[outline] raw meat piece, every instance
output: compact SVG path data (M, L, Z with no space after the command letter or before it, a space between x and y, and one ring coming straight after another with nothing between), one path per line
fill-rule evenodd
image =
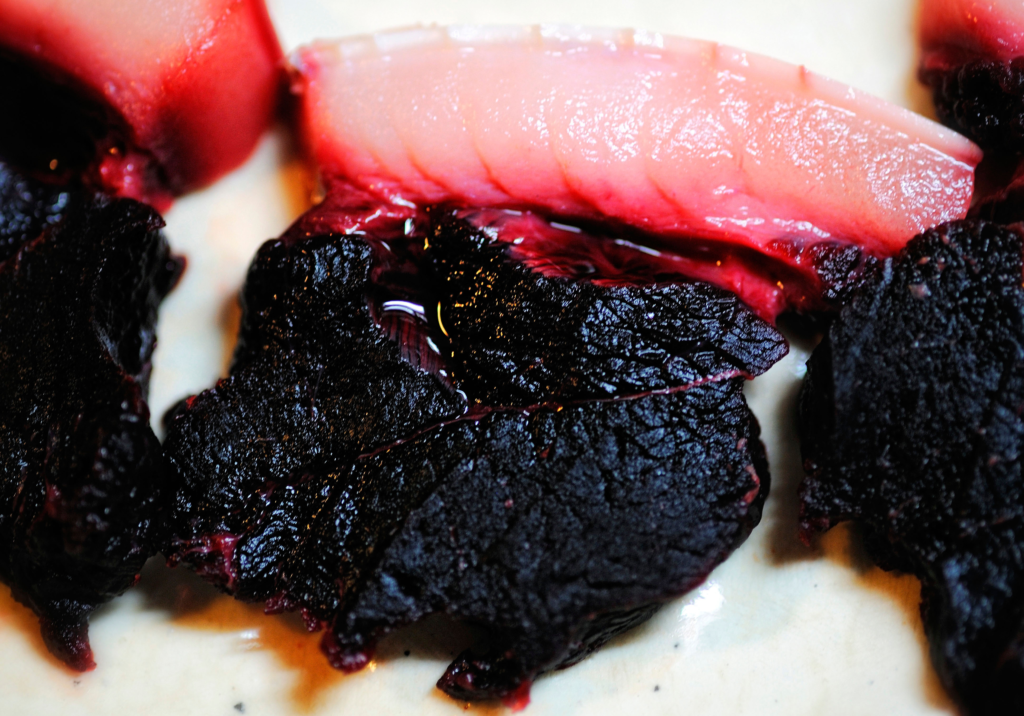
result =
M741 398L742 377L762 372L787 350L781 336L722 290L691 283L610 286L532 272L514 257L513 247L460 210L429 206L412 220L379 212L341 214L316 209L284 237L261 248L246 283L242 334L230 376L169 415L166 453L181 475L171 556L242 599L265 601L269 611L301 608L312 626L329 625L324 646L334 664L347 670L363 666L379 634L437 609L486 623L516 658L479 657L456 666L440 684L450 693L469 699L522 694L537 673L575 661L616 633L653 613L654 606L698 584L749 532L758 520L768 478L756 423ZM407 612L380 613L378 561L408 559L408 549L391 550L396 533L439 550L432 568L443 569L448 548L408 525L450 491L467 500L458 518L468 561L478 560L485 538L508 551L523 547L514 522L495 522L490 537L481 530L490 514L525 520L541 509L551 538L608 517L603 538L535 544L537 564L507 563L524 584L522 591L494 584L486 592L492 615L516 615L514 623L470 611L467 591L449 606L432 599ZM581 558L593 547L591 572L573 576L575 586L542 585L561 569L552 545L561 543ZM451 574L451 592L478 590L501 571L490 563L462 587ZM311 228L328 223L357 233L306 236ZM523 606L550 594L549 608L525 614ZM423 516L424 529L437 529L435 517Z
M16 199L0 209L2 235L10 248L0 266L0 413L0 579L10 585L15 597L38 613L45 642L53 653L75 670L88 670L94 666L86 632L89 612L134 584L144 561L158 550L165 536L159 523L171 478L150 425L145 398L158 304L174 283L180 269L161 234L162 220L152 209L131 200L115 200L83 192L59 193L36 185L0 166L2 195Z
M919 230L966 214L980 152L973 144L925 119L800 68L714 44L652 34L546 27L424 28L312 45L295 53L293 91L298 95L302 138L328 184L347 184L395 207L449 203L469 207L528 209L570 224L587 220L622 225L658 238L666 250L696 253L709 242L728 256L753 254L769 267L783 264L803 282L798 289L712 271L700 277L736 291L765 318L789 308L812 310L820 307L819 249L854 245L871 256L892 255Z
M887 261L844 309L810 359L800 407L802 446L807 476L801 490L801 529L805 539L846 519L862 523L868 552L884 568L911 572L922 581L922 612L934 662L944 683L970 714L1011 714L1024 710L1024 549L1024 482L1021 478L1021 444L1024 431L1024 290L1021 285L1024 246L1018 233L983 221L942 225L913 240L895 261Z
M42 3L32 0L0 0L0 91L13 110L0 118L0 150L26 168L67 179L81 175L96 188L166 206L171 196L207 184L244 160L273 118L282 85L282 54L262 0L89 0L58 0Z

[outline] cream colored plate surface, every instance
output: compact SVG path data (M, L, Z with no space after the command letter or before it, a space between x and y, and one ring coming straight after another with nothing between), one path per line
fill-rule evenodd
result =
M918 582L882 573L867 562L848 529L837 528L814 550L795 541L795 490L801 472L793 427L796 393L809 345L794 345L790 356L748 387L747 395L763 426L774 481L763 521L750 538L699 590L665 606L651 622L610 644L584 663L536 682L527 715L612 714L778 714L782 716L955 713L930 667L917 609ZM388 639L372 666L349 678L330 669L296 618L273 618L214 592L186 571L172 571L153 560L137 589L97 612L91 623L97 670L83 675L69 672L44 652L33 615L0 590L0 711L4 715L111 715L455 714L467 707L444 697L432 686L462 641L458 628L439 620ZM396 0L369 4L355 0L271 0L270 7L286 50L315 38L366 32L419 22L559 22L634 27L717 40L798 63L917 110L927 109L927 101L913 80L913 0ZM235 297L252 254L262 241L278 234L304 209L308 185L283 129L270 134L245 166L211 188L180 200L167 216L171 244L190 258L187 275L162 309L150 404L158 418L176 400L207 387L225 371L238 318ZM504 709L472 707L483 714Z

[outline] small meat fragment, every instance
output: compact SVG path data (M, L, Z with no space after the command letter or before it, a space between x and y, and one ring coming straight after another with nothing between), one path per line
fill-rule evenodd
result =
M970 714L1011 714L1024 710L1024 481L1021 474L1021 450L1024 433L1024 305L1022 239L1017 232L981 221L942 225L912 240L898 258L886 262L844 309L810 359L800 405L802 448L807 476L801 488L801 530L805 540L843 520L856 520L864 526L866 548L881 567L913 573L922 581L922 614L931 645L932 659L944 683Z
M627 395L695 384L731 371L755 375L763 373L786 353L777 332L736 300L735 296L704 283L682 282L639 288L635 286L599 286L592 282L543 276L508 258L508 247L450 214L435 221L426 257L440 289L437 311L446 331L438 338L442 353L451 356L451 377L474 401L490 405L527 406L543 401L571 401Z
M51 652L77 671L95 666L87 635L87 616L98 606L132 586L145 560L159 549L163 537L159 519L168 498L169 474L150 424L145 398L158 304L173 285L180 270L160 232L163 222L150 208L130 200L114 200L83 192L61 193L23 179L0 164L0 192L7 200L0 209L0 246L7 249L0 264L0 412L0 579L10 586L15 597L39 615L44 639Z
M432 206L411 223L370 220L358 235L290 236L262 247L247 278L241 339L230 375L214 388L184 402L168 419L167 455L181 475L171 561L183 561L230 594L267 604L268 610L302 609L311 624L329 626L323 645L334 665L349 670L363 666L380 634L439 610L486 625L509 658L474 657L442 679L441 688L464 699L509 696L544 671L573 663L616 633L650 616L656 605L695 586L743 540L759 519L768 477L756 422L742 400L741 379L764 371L787 350L783 338L731 296L707 285L601 286L585 280L542 276L514 258L509 246L452 211ZM412 570L410 549L395 540L421 540L424 589L435 595L406 611L384 612L377 595L388 559L396 570ZM458 500L460 509L449 518L429 511ZM546 535L527 547L524 536L543 522ZM518 561L497 556L525 549ZM435 583L448 564L458 568Z

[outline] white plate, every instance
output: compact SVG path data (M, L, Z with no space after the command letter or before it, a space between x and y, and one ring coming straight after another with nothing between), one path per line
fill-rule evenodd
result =
M762 425L774 479L764 519L750 539L695 592L664 607L652 621L609 645L578 666L538 680L526 716L585 714L747 714L791 716L955 713L931 669L918 613L918 583L871 567L848 529L837 528L812 550L795 541L795 490L801 474L793 426L796 394L808 345L795 345L789 356L746 391ZM137 588L93 616L91 633L98 669L83 676L66 670L44 651L34 617L0 588L0 713L10 716L141 714L147 716L297 714L455 714L465 709L432 687L461 642L458 628L439 620L386 640L378 659L360 674L346 677L328 667L316 643L294 617L267 618L257 608L222 597L186 571L172 571L153 560ZM928 111L927 98L914 81L913 0L395 0L370 4L353 0L272 0L269 7L287 51L314 38L365 32L419 22L557 22L634 27L717 40L798 63L919 111ZM225 372L238 319L235 297L250 259L261 241L279 234L306 206L307 180L283 129L269 135L246 165L211 188L180 200L167 215L170 243L190 258L186 278L162 307L151 399L155 421L176 400L205 388ZM502 711L500 707L470 707L470 712Z

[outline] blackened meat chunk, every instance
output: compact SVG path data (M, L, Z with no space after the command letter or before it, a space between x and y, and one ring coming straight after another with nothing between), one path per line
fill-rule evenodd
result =
M971 714L1020 713L1024 707L1024 542L1024 484L1021 473L1021 451L1024 435L1024 290L1022 286L1022 239L1016 232L983 221L946 224L913 239L897 259L886 262L845 308L811 358L801 400L802 449L808 474L801 490L801 527L806 537L844 520L857 520L864 526L866 546L881 567L914 573L922 582L922 610L934 662L944 682Z
M444 333L438 340L442 351L452 358L452 377L473 400L491 405L528 405L545 400L568 401L609 397L684 386L728 374L760 375L785 354L786 345L777 332L738 302L733 295L704 283L676 283L657 286L598 286L594 282L545 277L508 258L507 247L450 215L434 223L427 255L439 286L437 314Z
M113 200L85 193L54 194L3 171L0 186L15 200L2 208L6 236L24 239L0 266L0 480L0 579L9 584L15 597L38 613L47 646L73 669L86 670L94 665L87 637L87 615L98 606L134 584L144 561L158 550L163 539L159 516L169 498L170 475L151 427L145 398L158 304L172 286L180 269L160 232L163 222L150 208L130 200Z
M539 673L575 661L617 632L612 618L633 612L649 617L652 607L697 586L748 534L759 519L764 494L758 482L767 472L756 423L741 396L741 377L669 394L626 400L592 402L556 410L494 412L478 422L466 421L446 426L359 463L355 472L382 482L428 480L439 486L410 514L380 558L378 566L343 610L328 641L328 656L341 668L365 663L374 640L391 629L439 611L486 626L493 632L488 653L460 655L439 685L456 698L476 699L508 696Z
M509 695L544 671L573 663L616 633L650 616L657 605L695 586L747 536L759 518L768 478L757 426L741 395L742 378L762 372L787 350L783 338L730 295L704 285L600 286L589 281L544 277L513 259L509 246L458 218L457 212L435 208L423 213L424 233L290 238L265 244L254 261L244 292L243 326L230 376L170 414L166 450L180 476L171 561L183 561L223 589L243 599L265 602L269 610L302 609L311 624L328 626L323 647L338 668L360 668L383 633L436 611L487 626L498 652L462 658L440 685L455 696L482 698ZM403 612L379 594L395 578L416 591ZM398 331L391 320L397 305L408 319Z

